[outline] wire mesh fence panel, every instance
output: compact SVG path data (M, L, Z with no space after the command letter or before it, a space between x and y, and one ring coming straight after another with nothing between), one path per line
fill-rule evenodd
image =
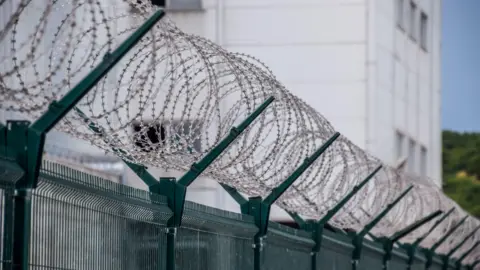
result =
M350 243L351 241L348 237L344 236L334 235L334 233L324 232L322 241L322 245L320 251L317 255L317 269L351 269L351 259L353 247Z
M434 256L431 267L430 266L429 270L443 270L443 263L441 259L439 257L435 256Z
M163 269L165 262L165 223L171 214L166 205L165 199L157 196L153 196L143 191L137 190L55 164L44 164L39 186L33 193L32 202L32 226L30 255L31 269L153 269Z
M264 262L264 266L266 270L284 269L311 270L311 256L310 254L314 244L309 233L297 230L272 222L268 231L266 243L263 249L265 261Z
M412 270L423 270L425 269L426 259L424 255L419 252L417 252L413 261L411 267Z
M403 270L407 269L408 263L408 256L405 251L404 251L397 249L392 253L392 257L389 263L389 269L396 270Z
M8 270L12 269L12 259L13 237L13 216L14 206L13 202L14 186L17 181L23 176L23 170L13 163L12 162L0 159L0 232L0 270Z
M253 237L257 230L253 224L253 220L249 217L187 202L185 213L183 219L183 227L179 228L176 241L176 256L175 260L177 269L188 270L214 270L253 269L253 262L254 256L252 247L253 241Z
M383 259L384 253L382 248L380 244L377 244L370 242L365 241L362 250L362 256L358 264L359 265L358 269L364 270L379 269L383 269Z

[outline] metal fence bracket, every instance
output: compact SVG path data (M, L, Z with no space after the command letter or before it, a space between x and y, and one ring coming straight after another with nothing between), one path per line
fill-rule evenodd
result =
M354 248L352 256L352 261L359 261L361 257L361 254L363 246L363 242L364 238L380 221L383 218L413 189L413 185L410 185L407 189L402 192L396 199L387 205L385 209L381 212L371 221L358 233L352 233L353 238L352 241ZM352 270L356 270L358 263L352 265Z

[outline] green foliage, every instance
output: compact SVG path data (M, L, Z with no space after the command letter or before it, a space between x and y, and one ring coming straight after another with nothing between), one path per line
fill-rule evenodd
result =
M443 161L444 191L447 195L458 203L462 207L476 217L480 217L480 133L460 133L452 131L443 131L443 148L442 155Z
M451 175L449 176L444 176L445 181L444 186L444 191L449 197L455 201L464 209L468 212L477 217L480 217L480 181L473 176Z
M468 174L480 177L480 133L462 133L451 131L443 131L443 171L445 175L453 175L460 171L464 171Z

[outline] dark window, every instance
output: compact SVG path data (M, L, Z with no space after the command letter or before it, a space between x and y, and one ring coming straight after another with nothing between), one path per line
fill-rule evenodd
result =
M164 143L166 138L166 134L164 126L158 123L147 123L143 122L143 124L139 122L133 123L133 128L135 144L137 147L141 148L142 151L147 152L158 149L160 143ZM134 134L138 132L140 134Z
M424 13L422 11L420 19L420 44L423 50L427 51L428 41L428 16Z
M139 122L134 122L132 126L134 135L135 145L145 152L157 151L164 145L168 143L170 145L181 145L180 149L186 149L190 154L194 151L201 153L201 140L200 135L201 125L199 121L190 121L184 120L182 121L170 121L162 123L143 122L143 124Z
M150 3L156 6L165 8L169 10L183 10L181 11L190 10L201 10L202 8L202 0L137 0L136 3L139 6L143 6ZM132 11L133 12L137 12L136 8L135 7ZM134 6L133 4L132 7Z
M409 34L412 39L412 40L416 41L417 40L417 36L416 25L417 21L416 17L417 11L417 6L412 0L410 3L409 22Z
M396 18L397 26L402 29L404 29L404 2L406 1L402 0L396 0Z

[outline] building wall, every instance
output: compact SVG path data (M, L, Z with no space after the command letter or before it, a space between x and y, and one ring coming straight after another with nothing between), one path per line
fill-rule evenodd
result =
M403 156L407 157L407 163L406 170L411 173L431 177L441 186L441 112L440 97L441 93L440 76L441 22L441 1L433 0L404 0L403 27L398 26L398 3L402 0L368 0L368 8L370 15L369 31L372 37L369 41L370 72L368 81L369 109L367 125L368 132L367 149L388 163L394 164ZM422 11L427 16L426 41L424 48L420 39L421 15ZM411 1L418 6L412 20L409 10ZM400 147L399 134L404 138ZM411 37L412 29L414 37Z

